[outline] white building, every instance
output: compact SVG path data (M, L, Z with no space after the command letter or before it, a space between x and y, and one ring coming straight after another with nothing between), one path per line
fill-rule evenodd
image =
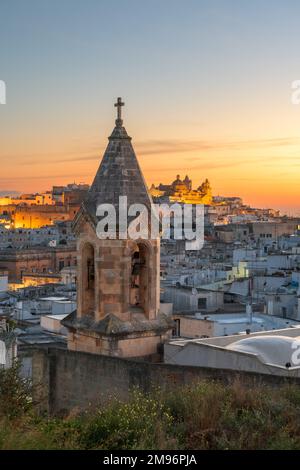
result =
M74 284L76 283L77 269L74 265L74 267L70 266L72 267L64 267L60 272L61 278L61 282L66 285L70 284Z
M284 318L290 318L295 319L300 321L300 314L299 299L295 292L282 288L277 290L277 292L269 292L265 293L266 312L268 315L281 316Z
M186 340L180 339L172 341L164 345L164 363L188 366L207 367L211 368L253 372L265 374L294 377L300 377L300 327L296 327L280 330L275 330L271 332L264 332L258 333L203 339L196 339Z
M45 315L41 317L41 328L50 332L55 333L67 335L67 330L61 323L62 320L68 316L68 314L59 314L55 315Z
M167 286L163 288L163 302L169 303L173 303L174 312L179 312L199 311L212 312L224 307L224 292L205 289L188 287L184 288L180 288L173 286Z
M247 331L252 333L255 332L268 331L286 328L293 326L300 326L299 321L284 319L284 318L267 315L260 313L251 313L251 309L248 309L248 313L243 312L239 313L206 314L182 315L175 315L176 329L176 335L185 338L197 338L222 336L245 333Z
M1 298L1 293L2 295L8 291L8 272L6 271L0 271L0 296Z
M13 363L17 356L17 343L16 336L13 330L10 329L6 319L1 317L0 322L0 368L4 368L6 369L12 367Z

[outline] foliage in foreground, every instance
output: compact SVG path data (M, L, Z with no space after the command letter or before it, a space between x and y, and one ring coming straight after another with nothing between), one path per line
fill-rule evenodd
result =
M26 413L31 409L32 405L31 397L32 393L31 383L30 380L21 378L20 369L21 365L17 360L10 369L0 369L0 418L5 417L13 419Z
M9 371L0 371L0 449L196 449L300 449L300 388L295 385L287 385L276 388L270 388L262 385L250 388L238 381L226 386L214 381L202 381L191 386L179 388L170 393L158 391L147 396L135 389L126 403L113 398L104 406L82 413L75 412L66 418L41 417L35 414L28 397L28 383L18 378L18 366Z

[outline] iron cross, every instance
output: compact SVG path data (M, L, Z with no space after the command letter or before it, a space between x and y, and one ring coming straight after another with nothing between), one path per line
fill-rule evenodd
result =
M117 107L117 119L120 120L121 120L121 107L125 105L124 101L123 103L121 97L118 97L117 99L117 103L114 104L115 107Z

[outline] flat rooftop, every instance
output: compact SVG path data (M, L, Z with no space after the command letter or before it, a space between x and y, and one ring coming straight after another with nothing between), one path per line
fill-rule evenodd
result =
M46 318L44 317L51 319L60 320L60 321L62 320L70 314L60 314L54 315L56 314L52 314L50 315L45 315L42 317Z
M70 300L66 297L50 296L48 297L42 297L38 300L43 301L61 302L70 302Z
M215 322L219 324L229 325L250 323L249 318L243 311L239 313L215 314L195 314L191 315L185 314L182 317L191 319L197 321L205 320L206 321ZM252 313L252 323L257 324L263 325L269 329L275 329L290 327L294 325L300 327L300 322L296 320L292 319L279 317L271 315L260 313ZM174 314L178 317L182 315L179 314Z

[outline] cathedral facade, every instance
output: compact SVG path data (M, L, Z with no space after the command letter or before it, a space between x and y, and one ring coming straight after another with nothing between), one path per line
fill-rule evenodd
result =
M177 175L175 180L169 185L159 184L156 188L153 184L150 189L150 193L153 198L167 198L170 202L174 202L190 204L201 204L212 205L212 190L209 182L207 178L197 189L192 189L192 182L187 174L183 180L180 179L180 175Z

